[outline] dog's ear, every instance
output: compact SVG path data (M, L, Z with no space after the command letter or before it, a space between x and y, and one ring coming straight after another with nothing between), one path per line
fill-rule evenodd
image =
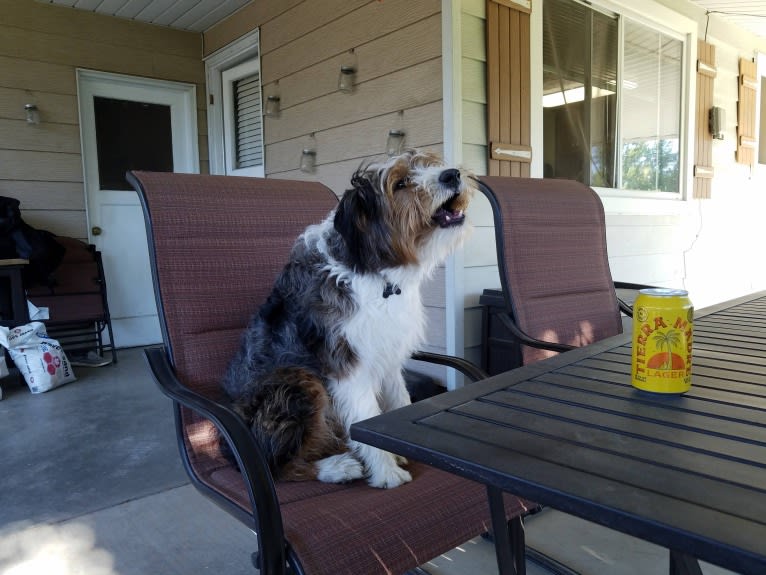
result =
M350 264L357 272L364 273L394 265L395 257L391 235L386 216L387 203L382 193L378 191L368 175L358 171L352 178L351 183L353 187L345 192L338 205L334 219L334 228L343 239Z

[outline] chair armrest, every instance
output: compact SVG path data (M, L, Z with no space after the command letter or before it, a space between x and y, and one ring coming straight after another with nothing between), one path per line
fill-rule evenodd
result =
M658 287L650 285L634 283L628 282L614 281L614 285L616 289L629 289L637 291L641 289L653 288Z
M652 288L656 286L626 282L613 281L615 289L632 290L637 292L642 289ZM617 299L620 310L627 316L632 317L633 313L632 305L618 296Z
M459 357L422 351L419 351L412 354L412 359L445 366L450 367L459 371L473 382L488 378L490 375L471 362Z
M497 314L503 326L507 329L518 339L520 343L536 348L560 352L564 352L576 349L576 347L566 344L554 342L550 342L537 339L530 336L521 330L510 318L507 312L501 311Z
M620 298L618 296L617 300L620 311L626 315L632 318L633 312L632 306Z
M251 503L253 519L259 542L261 561L268 561L269 565L261 565L262 573L283 573L286 559L284 535L280 508L272 476L265 458L244 421L234 412L227 407L193 391L181 383L177 378L164 349L158 347L145 349L145 355L155 381L162 392L177 404L193 410L212 422L227 440L241 472ZM176 429L180 440L179 444L183 450L183 441L180 437L181 429ZM192 474L187 464L187 473Z

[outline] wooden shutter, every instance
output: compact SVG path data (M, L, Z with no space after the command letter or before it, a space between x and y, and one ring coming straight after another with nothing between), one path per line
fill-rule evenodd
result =
M715 46L707 43L702 40L698 40L698 49L696 91L697 93L695 143L693 198L711 198L711 184L714 171L712 163L712 150L713 138L709 129L708 114L713 105L714 81L716 75Z
M234 81L233 86L235 120L236 164L237 169L263 165L262 150L261 101L259 73L258 73Z
M737 118L738 122L737 131L736 162L753 166L755 162L756 146L757 141L755 132L756 112L757 74L755 61L740 58L739 65L739 80Z
M487 0L487 99L489 175L529 177L532 154L530 132L530 22L531 0Z

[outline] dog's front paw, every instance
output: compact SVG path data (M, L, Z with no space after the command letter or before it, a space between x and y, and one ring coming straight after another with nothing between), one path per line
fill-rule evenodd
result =
M364 477L364 470L361 462L354 457L351 453L343 453L322 459L316 462L317 474L317 480L328 483L343 483Z
M407 459L407 458L404 457L400 455L395 454L394 456L397 464L400 466L405 466L409 463Z
M388 466L371 474L368 480L368 484L373 487L387 489L397 487L412 480L411 474L407 471L395 465L393 466Z

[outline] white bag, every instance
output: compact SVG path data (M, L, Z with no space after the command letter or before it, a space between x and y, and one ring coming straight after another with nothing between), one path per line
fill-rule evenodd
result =
M9 330L5 328L0 330L0 344L7 348L11 358L23 376L32 393L42 393L76 379L68 360L58 341L49 337L46 332L44 324L40 322L32 322Z

